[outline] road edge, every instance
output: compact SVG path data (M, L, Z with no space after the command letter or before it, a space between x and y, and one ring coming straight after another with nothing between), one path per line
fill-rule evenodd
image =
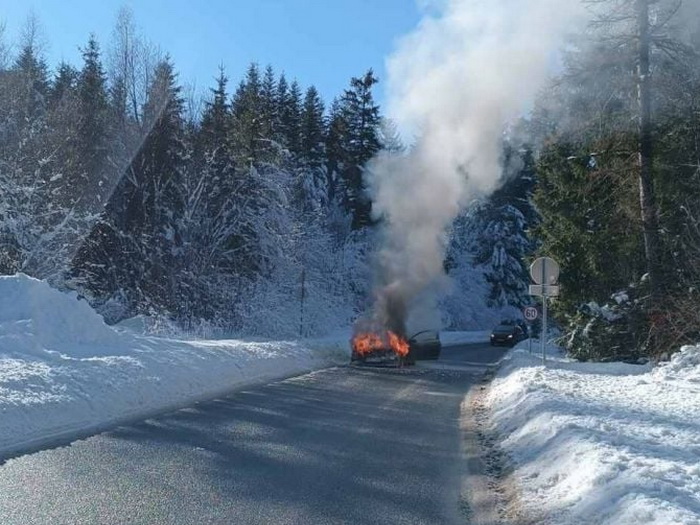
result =
M460 427L462 438L462 455L465 468L460 495L460 506L467 523L474 525L536 525L545 522L540 518L526 515L520 503L520 494L509 460L498 444L500 439L489 426L490 415L486 397L496 370L492 369L482 375L480 382L472 386L460 405Z

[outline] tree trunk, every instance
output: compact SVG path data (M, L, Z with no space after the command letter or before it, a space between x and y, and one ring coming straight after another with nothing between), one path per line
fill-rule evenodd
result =
M658 297L660 289L660 274L658 264L659 247L658 222L654 193L652 172L653 154L651 110L650 44L649 13L649 0L637 0L637 12L639 36L638 88L639 114L639 186L641 213L647 270L650 281L652 297Z

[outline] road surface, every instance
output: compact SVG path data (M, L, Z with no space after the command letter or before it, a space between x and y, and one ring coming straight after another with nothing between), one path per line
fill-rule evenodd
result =
M504 352L481 343L443 349L441 360L426 367L405 370L338 367L241 391L226 397L81 440L66 446L10 459L0 466L0 521L3 525L118 524L460 524L468 522L460 509L460 483L464 472L460 444L459 421L461 401L487 364L498 360Z

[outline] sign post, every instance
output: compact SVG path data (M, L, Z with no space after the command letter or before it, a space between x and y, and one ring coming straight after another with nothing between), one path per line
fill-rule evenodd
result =
M305 272L305 268L303 268L301 273L300 280L301 287L300 294L300 325L299 336L303 338L304 330L304 305L306 294L305 282L306 280Z
M557 283L560 271L559 265L554 259L547 257L540 257L534 261L530 267L530 275L532 279L536 284L530 286L530 295L542 296L543 310L543 316L541 338L542 364L546 366L546 345L547 323L547 298L551 296L555 296L559 295L559 287Z
M532 354L532 322L537 319L539 313L536 307L532 306L527 306L523 308L523 316L528 323L528 343L529 353Z
M543 296L543 325L541 337L542 362L543 365L546 366L546 351L547 329L547 296Z

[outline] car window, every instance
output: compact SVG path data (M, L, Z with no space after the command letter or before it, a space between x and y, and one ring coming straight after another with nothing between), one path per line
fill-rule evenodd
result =
M424 331L416 334L412 336L411 340L417 343L423 343L437 340L438 338L437 332L433 331Z

